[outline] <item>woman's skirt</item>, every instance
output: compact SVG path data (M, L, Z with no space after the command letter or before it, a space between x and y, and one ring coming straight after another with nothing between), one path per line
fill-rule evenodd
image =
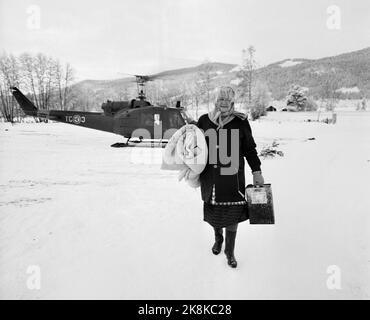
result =
M238 223L248 220L249 217L248 212L248 208L247 204L243 205L214 205L204 202L203 212L204 214L204 221L208 222L211 226L217 228L221 228L229 226Z

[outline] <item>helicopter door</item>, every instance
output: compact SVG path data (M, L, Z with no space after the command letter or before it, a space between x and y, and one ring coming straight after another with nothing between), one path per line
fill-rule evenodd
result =
M140 127L148 131L150 135L150 137L145 137L145 139L150 138L148 139L153 139L154 137L154 132L155 118L154 112L153 108L150 108L146 109L142 109L138 112L140 112ZM159 117L157 116L155 117L157 118Z

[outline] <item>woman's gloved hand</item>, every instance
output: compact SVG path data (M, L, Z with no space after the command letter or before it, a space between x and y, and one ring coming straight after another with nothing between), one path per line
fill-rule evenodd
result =
M253 178L253 185L256 186L263 186L264 182L264 177L263 179L262 172L260 171L254 171L256 172L252 172Z

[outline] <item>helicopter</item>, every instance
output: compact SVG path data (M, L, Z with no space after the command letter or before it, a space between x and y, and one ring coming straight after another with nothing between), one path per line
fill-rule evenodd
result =
M14 97L26 115L36 117L47 120L51 120L93 129L109 132L123 136L127 140L122 143L118 142L111 145L113 147L120 147L135 146L149 143L151 147L164 147L173 134L180 128L186 124L192 124L196 123L186 112L178 100L175 107L170 107L163 105L153 104L146 99L145 92L145 85L148 81L152 81L159 77L155 75L150 76L146 75L133 75L136 79L138 94L135 99L124 101L114 101L108 100L101 105L103 112L64 111L60 110L45 110L37 109L35 105L16 87L10 87L11 91Z

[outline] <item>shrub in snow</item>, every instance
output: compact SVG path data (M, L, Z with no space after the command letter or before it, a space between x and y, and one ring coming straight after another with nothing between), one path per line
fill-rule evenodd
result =
M277 148L279 144L274 140L271 145L265 147L260 151L259 156L263 157L264 158L273 157L277 155L282 157L284 154L283 152L277 149Z

